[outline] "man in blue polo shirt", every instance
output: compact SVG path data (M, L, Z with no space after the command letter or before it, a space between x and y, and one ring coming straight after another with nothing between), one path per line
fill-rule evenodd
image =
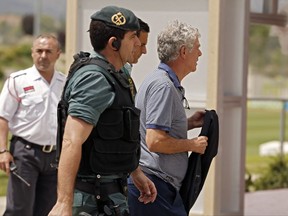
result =
M187 139L187 131L194 128L202 126L203 122L204 111L199 111L187 119L185 111L185 108L189 108L187 101L184 95L184 88L180 85L183 78L192 72L196 71L196 67L198 59L201 55L199 39L200 35L197 29L185 23L175 21L158 34L158 55L161 62L156 70L152 74L148 75L140 87L136 97L136 107L141 110L140 122L141 144L141 151L140 166L143 171L155 184L157 191L157 196L156 201L145 206L138 201L139 193L135 186L135 182L132 178L128 180L128 199L130 212L131 216L145 216L149 215L166 216L187 216L179 191L181 184L186 172L188 164L188 152L191 151L204 154L207 144L207 137L202 136L191 139Z

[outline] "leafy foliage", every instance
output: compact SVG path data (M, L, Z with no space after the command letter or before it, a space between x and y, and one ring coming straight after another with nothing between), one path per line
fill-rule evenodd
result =
M271 26L265 25L256 25L250 24L249 51L249 63L252 68L254 73L258 73L268 77L273 77L271 78L280 77L288 77L288 65L287 56L284 56L281 52L278 37L272 37L270 34Z
M21 69L26 68L31 66L32 62L31 53L31 49L33 37L33 30L34 14L28 14L22 17L14 15L9 16L5 19L0 20L0 80L4 79L6 74ZM65 20L55 20L55 18L43 15L40 21L40 29L41 33L52 33L59 37L63 52L65 49Z
M255 180L253 180L252 175L247 169L246 172L245 178L246 186L245 191L248 192L248 191L261 190L275 189L284 188L288 188L288 164L286 159L279 156L274 156L266 168L262 170L262 171Z
M0 196L5 196L6 194L7 187L8 181L8 176L2 171L0 171L0 186L1 184L0 191Z
M31 43L27 44L28 43L25 43L21 44L16 44L13 46L11 46L1 47L0 52L0 65L4 66L7 68L12 67L10 68L19 69L26 68L32 64L31 51Z
M288 188L288 164L286 160L278 156L277 156L273 158L274 160L270 164L267 170L259 178L255 180L254 185L256 190L274 189L281 188Z

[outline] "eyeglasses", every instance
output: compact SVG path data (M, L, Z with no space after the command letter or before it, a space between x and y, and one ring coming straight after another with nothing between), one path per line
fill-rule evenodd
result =
M182 101L184 109L186 109L190 110L190 107L188 101L184 95L185 95L185 89L182 87L178 87L182 94Z
M186 109L190 110L190 107L188 101L185 96L183 96L182 101L184 109Z

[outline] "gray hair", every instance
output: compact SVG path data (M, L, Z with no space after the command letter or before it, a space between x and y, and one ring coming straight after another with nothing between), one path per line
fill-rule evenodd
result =
M35 39L33 43L33 47L36 40L44 38L45 39L51 39L55 41L56 42L56 46L57 50L61 50L61 45L58 39L54 34L50 33L45 33L38 35Z
M193 28L191 25L181 22L177 20L172 21L167 27L160 32L157 39L157 46L158 56L161 62L166 63L173 60L177 59L179 55L179 51L182 46L185 46L191 51L193 47L195 42L200 36L200 34L197 28Z

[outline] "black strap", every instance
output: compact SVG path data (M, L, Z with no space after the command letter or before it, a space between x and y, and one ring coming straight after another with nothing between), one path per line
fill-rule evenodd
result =
M61 99L65 98L64 97L64 94L70 79L72 78L76 71L77 71L81 68L86 65L96 65L104 69L105 71L112 72L114 71L114 68L109 62L102 58L96 57L91 58L90 55L90 53L84 52L81 51L81 52L73 56L74 60L74 61L70 67L66 81L65 85L63 89Z
M79 69L87 65L96 65L105 70L102 71L107 71L111 73L114 72L114 68L109 62L104 59L97 57L90 58L90 53L84 52L80 52L73 56L74 60L74 61L70 67L68 75L62 92L61 98L58 104L57 111L58 117L57 115L58 121L57 138L56 159L56 164L58 164L60 157L62 147L62 143L64 131L67 115L68 106L68 102L64 99L65 92L69 82L71 78L72 78L76 71L79 71ZM102 73L113 85L114 79L108 75L108 73Z

